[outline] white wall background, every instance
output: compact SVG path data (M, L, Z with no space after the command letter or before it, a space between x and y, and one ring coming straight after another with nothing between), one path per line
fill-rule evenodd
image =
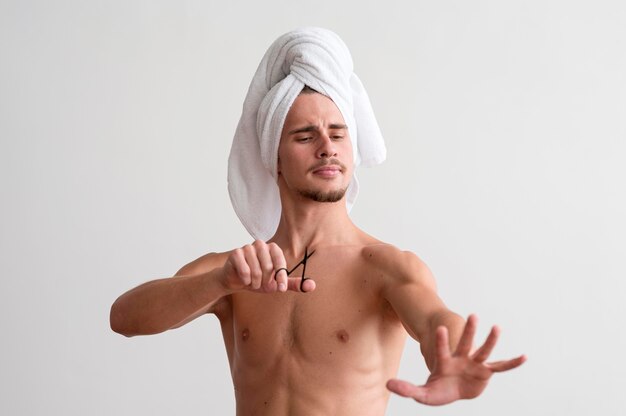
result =
M389 148L386 164L360 172L362 193L352 214L357 224L377 237L417 253L432 267L447 305L462 314L479 313L482 337L490 324L499 323L505 331L494 355L503 359L526 352L530 361L517 371L496 376L483 397L442 408L427 408L405 399L391 398L388 415L616 415L624 412L626 255L626 7L622 1L314 1L217 2L213 1L0 1L0 332L0 415L229 415L235 410L232 388L217 319L205 316L183 328L156 336L127 339L109 331L108 308L120 293L144 281L172 275L182 265L209 251L226 250L250 241L231 209L226 190L226 159L247 86L264 51L279 34L305 24L335 29L352 49L356 71L368 89ZM419 383L427 377L416 343L408 344L399 375Z

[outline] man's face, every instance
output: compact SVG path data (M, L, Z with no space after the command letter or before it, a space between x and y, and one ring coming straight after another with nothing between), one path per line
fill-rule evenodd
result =
M288 189L296 192L300 195L319 202L335 202L343 198L352 177L353 169L353 159L352 146L348 130L340 111L331 99L319 93L299 94L290 109L284 124L278 152L278 168L279 178Z

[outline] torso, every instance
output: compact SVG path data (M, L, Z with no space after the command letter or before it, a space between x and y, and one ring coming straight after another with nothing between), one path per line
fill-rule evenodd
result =
M237 415L383 415L389 395L385 385L387 380L395 376L406 337L406 333L395 313L381 293L384 276L378 268L373 266L375 257L391 247L383 244L318 248L307 263L306 276L315 279L317 289L310 293L293 292L269 294L242 292L231 295L217 314L220 320L230 364L237 402ZM286 253L288 266L296 265L302 258L292 258ZM301 276L300 267L291 276Z

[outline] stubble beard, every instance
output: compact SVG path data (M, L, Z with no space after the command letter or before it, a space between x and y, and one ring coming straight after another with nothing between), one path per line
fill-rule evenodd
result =
M301 196L316 202L328 203L332 203L340 201L344 196L347 190L347 187L345 188L327 192L323 192L318 190L300 190L298 191Z
M317 202L328 203L334 203L340 201L344 196L348 188L349 187L342 188L331 191L325 192L319 190L307 189L301 189L297 192L303 197ZM309 170L314 171L321 167L332 165L338 166L341 170L342 173L346 171L346 166L337 159L334 158L320 162Z

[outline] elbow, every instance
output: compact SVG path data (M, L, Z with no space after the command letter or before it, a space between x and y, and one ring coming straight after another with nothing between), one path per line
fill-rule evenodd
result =
M119 299L114 302L114 303L111 307L109 319L110 326L111 330L126 337L131 337L136 335L130 328L120 305Z
M118 298L111 307L109 321L111 330L126 337L133 337L139 335L151 335L163 332L170 328L163 328L159 326L155 326L150 320L147 320L145 316L137 316L137 312L135 308L128 304L127 300L122 298Z

